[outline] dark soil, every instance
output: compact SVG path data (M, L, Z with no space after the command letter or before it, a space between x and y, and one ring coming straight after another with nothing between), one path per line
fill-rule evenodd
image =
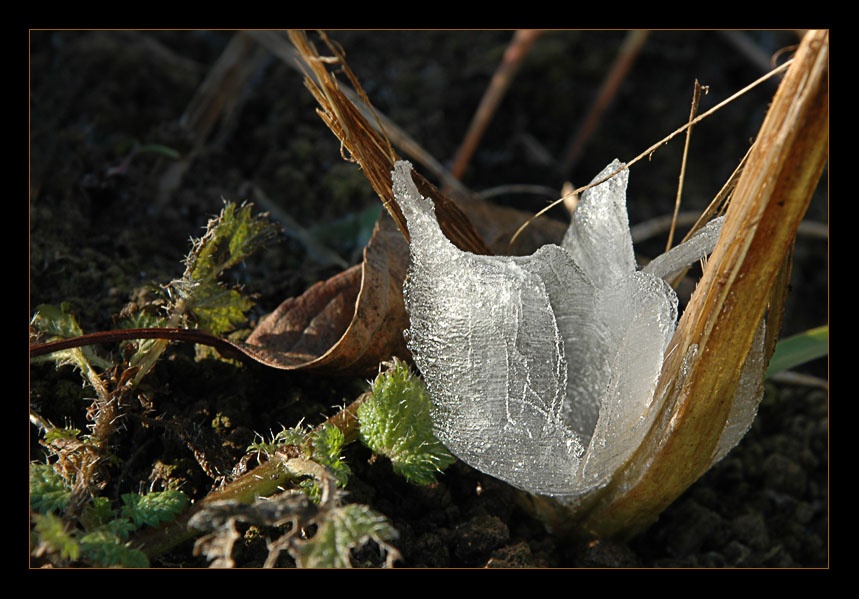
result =
M227 200L249 200L248 184L255 185L304 227L325 226L379 203L357 167L341 160L339 143L315 114L315 104L295 69L273 57L263 58L230 122L219 123L171 198L160 199L159 184L171 158L145 152L124 163L133 144L161 144L186 153L190 145L179 118L232 34L228 32L36 32L31 33L29 313L39 304L69 302L85 332L108 330L125 306L151 298L149 287L181 276L188 243ZM738 448L681 496L649 531L628 544L565 545L515 505L513 489L457 462L435 487L410 486L357 443L347 448L350 499L385 513L400 533L401 567L828 567L828 392L814 387L770 383L753 428ZM555 166L587 110L624 37L624 32L553 32L542 35L527 58L471 162L463 181L475 191L506 184L536 184L559 188L566 178L581 186L615 157L627 161L687 121L694 79L709 87L702 112L757 78L763 72L718 32L669 31L652 33L573 171L561 177ZM143 391L160 417L203 431L195 441L129 419L114 440L122 465L113 470L106 492L113 497L180 479L187 494L199 500L211 489L214 474L230 470L254 436L304 421L316 424L365 390L364 380L322 377L194 358L194 348L177 343L146 380ZM508 32L354 32L332 32L374 104L442 162L451 160L512 33ZM684 210L701 210L720 189L757 133L776 83L766 83L694 128L684 189ZM232 275L258 300L250 324L283 301L342 269L315 263L295 239L286 234L281 242L260 253ZM828 323L828 244L823 238L799 236L783 335ZM672 212L683 144L682 135L631 170L630 219L633 224ZM30 368L30 404L50 421L85 428L85 396L76 373L41 364ZM798 41L793 32L754 32L750 37L767 56ZM250 534L236 558L241 566L260 566L265 556L264 538ZM355 234L329 243L348 263L357 263L365 239ZM152 564L165 567L207 565L185 546ZM544 207L547 197L508 194L497 201L532 212ZM828 223L826 174L806 220ZM378 553L371 548L355 554L355 565L379 565ZM828 363L821 359L802 370L828 381ZM660 253L665 237L636 247L644 256ZM36 428L30 427L30 459L42 459Z

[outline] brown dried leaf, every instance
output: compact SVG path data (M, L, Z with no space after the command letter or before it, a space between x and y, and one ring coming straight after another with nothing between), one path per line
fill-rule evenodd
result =
M408 249L405 241L391 218L384 213L377 224L370 242L365 250L363 263L352 267L326 281L317 283L299 297L287 299L272 313L263 319L245 343L235 344L241 351L258 362L280 369L322 371L333 374L364 375L376 370L380 362L393 356L408 357L402 333L408 326L408 318L403 304L402 285L408 265Z

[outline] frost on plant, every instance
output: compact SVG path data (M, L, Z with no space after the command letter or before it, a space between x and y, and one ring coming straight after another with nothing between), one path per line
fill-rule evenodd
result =
M431 393L436 436L459 458L482 471L532 493L572 497L606 484L637 448L658 412L660 398L653 396L665 353L677 321L677 297L663 278L710 253L718 236L720 221L713 222L692 239L662 256L642 271L636 268L626 209L627 170L584 193L562 245L546 245L530 256L498 257L477 256L457 249L440 231L431 200L421 197L412 180L410 163L397 162L393 176L393 191L407 220L411 241L411 265L403 292L410 319L407 343ZM735 425L719 451L733 446L747 429L750 419ZM624 167L616 160L594 179L601 180ZM734 413L743 419L754 416L755 400L750 408Z

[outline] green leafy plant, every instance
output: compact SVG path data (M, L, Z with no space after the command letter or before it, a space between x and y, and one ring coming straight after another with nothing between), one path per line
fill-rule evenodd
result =
M248 446L248 456L266 457L266 463L209 497L201 508L180 521L175 518L188 507L188 498L174 489L142 495L123 493L121 506L112 506L106 498L97 496L91 483L83 485L68 456L71 449L89 455L94 466L107 457L94 436L81 436L79 429L53 427L32 416L45 430L43 444L58 458L53 465L32 463L30 490L34 514L35 555L51 557L61 565L78 559L102 566L142 567L148 564L147 544L127 539L141 528L170 523L178 527L173 542L185 539L185 522L213 532L200 539L197 551L209 556L214 566L232 566L231 550L237 537L236 523L240 521L270 525L293 524L282 537L273 543L268 565L273 565L280 550L287 550L301 567L344 567L350 565L350 550L373 541L386 552L388 565L399 555L390 543L398 534L385 518L365 505L343 503L341 489L347 485L350 470L340 454L346 442L359 438L374 451L391 459L396 472L413 484L432 484L437 474L455 460L433 435L428 396L422 381L402 362L396 359L372 381L371 391L314 430L299 426L283 429L268 441L259 440ZM196 276L207 277L235 259L234 251L210 251L198 242L187 262L186 277L179 283L171 283L172 314L199 315L194 308L213 306L208 300L198 303L198 297L212 298L213 294L194 295ZM91 349L74 347L52 355L58 366L71 363L90 376L91 386L102 388L105 403L117 395L90 364L91 360L107 366ZM45 307L33 321L43 331L76 335L82 333L68 310ZM141 372L152 355L161 355L156 341L140 345L123 366L124 389L133 387L132 375ZM281 489L288 481L296 485L310 504L296 499L292 492L266 500L255 499ZM131 316L133 325L164 324L164 320L141 313ZM210 229L207 238L217 240L220 250L231 246ZM228 322L235 302L218 322ZM314 535L297 534L311 524ZM67 514L70 505L76 505L73 516ZM73 489L80 486L77 501Z
M308 431L300 425L292 428L284 428L274 436L270 442L256 441L247 448L248 454L265 455L267 459L274 459L279 452L312 461L329 470L339 488L345 487L351 470L341 456L345 438L341 430L329 423L325 423L318 428ZM316 482L311 478L302 481L300 485L315 504L320 502L321 492Z
M188 499L182 492L168 489L162 492L158 492L142 495L127 493L122 496L123 505L122 512L123 516L131 520L138 527L145 525L156 527L163 522L172 520L188 506Z
M300 567L344 567L350 565L348 557L351 549L372 541L386 551L386 564L393 564L399 553L388 543L397 537L396 530L383 516L361 504L343 504L342 488L347 484L349 468L340 455L343 445L359 438L381 455L391 457L396 471L414 484L430 484L454 459L432 434L432 423L429 417L426 390L421 380L402 361L394 360L374 380L369 391L316 428L286 427L266 441L261 437L250 445L237 470L243 474L196 505L186 517L155 537L147 535L137 538L148 555L155 555L205 531L210 531L198 540L194 554L207 556L214 568L235 566L232 555L234 544L241 536L236 525L241 523L259 526L288 527L280 538L268 542L269 556L265 565L273 567L280 552L286 549ZM262 463L246 473L247 463L254 458Z
M372 384L372 394L358 409L361 441L376 453L388 457L392 462L394 471L409 481L421 485L431 484L436 480L435 476L456 460L445 447L433 434L433 425L430 412L431 402L423 381L411 371L407 364L395 358L387 370L380 373Z
M64 565L81 560L99 566L146 567L150 564L145 554L129 545L126 540L132 532L143 526L153 527L163 522L172 520L188 506L188 498L180 491L170 490L142 495L127 493L122 496L123 506L120 510L114 509L106 497L95 497L80 510L77 518L71 518L65 512L73 503L73 490L66 480L48 464L31 463L29 476L30 506L33 511L33 555L40 557L53 557L57 564Z
M238 289L226 287L218 280L225 271L239 264L260 248L270 242L279 230L263 216L253 216L251 204L236 205L228 202L219 215L209 221L205 235L193 241L192 248L185 260L186 267L183 276L167 285L165 289L170 299L167 309L168 316L163 326L169 327L199 328L215 336L227 333L245 321L245 314L252 306L251 300L243 296ZM153 367L169 342L165 339L159 339L143 352L141 348L131 361L140 368L134 380L136 384Z
M126 540L133 531L172 521L188 507L188 497L174 488L147 494L123 493L121 507L113 508L107 498L98 495L109 476L108 466L117 461L111 450L110 439L135 402L129 401L132 391L157 362L169 342L164 338L140 342L134 351L124 353L121 362L101 356L92 345L73 346L34 358L34 362L53 361L57 368L73 365L96 394L87 413L89 433L82 435L80 429L55 427L31 409L30 420L44 431L40 443L47 451L48 463L30 463L30 504L33 511L34 556L46 557L62 565L78 560L101 566L145 567L149 562L144 552L128 547ZM238 264L272 238L278 229L262 216L252 216L250 205L226 204L220 215L210 221L203 237L193 242L183 277L166 286L166 317L144 309L125 316L125 323L137 327L201 326L213 334L224 334L244 321L244 314L253 304L236 289L224 287L218 280L226 270ZM83 332L68 304L39 306L30 322L31 340L48 341L82 337Z
M30 503L31 509L40 513L61 512L68 506L71 496L71 492L62 476L55 471L49 464L31 463L29 469L29 481Z
M268 442L261 440L251 444L238 472L250 456L266 457L269 475L254 473L211 495L210 505L225 499L246 506L249 499L268 495L290 481L305 493L316 511L302 520L315 524L317 533L307 538L288 536L288 547L298 565L345 566L351 549L372 540L387 549L390 563L396 550L386 545L397 533L383 517L364 506L342 503L337 489L345 488L351 471L341 455L343 446L358 437L375 452L391 459L394 471L413 484L429 484L455 459L433 435L429 398L421 380L397 359L375 379L358 412L347 410L315 429L284 428ZM128 396L164 353L169 339L142 339L118 364L102 357L91 346L71 346L38 359L54 361L57 366L74 365L99 396L89 413L93 434L81 436L79 429L57 429L34 414L30 417L45 430L43 445L48 448L54 464L34 464L31 476L31 492L34 509L64 520L59 529L53 519L45 520L37 527L40 547L52 547L51 555L72 556L101 565L141 566L146 553L129 551L125 540L139 528L173 522L187 505L187 497L172 489L146 495L122 494L122 506L115 507L98 495L99 483L96 472L112 458L107 442L114 431L113 425L129 410ZM137 331L148 328L197 328L213 335L224 335L242 323L252 303L236 289L224 287L218 280L226 270L238 264L272 237L275 227L251 213L250 206L227 203L219 216L211 220L203 237L193 242L182 277L165 286L164 315L145 308L126 314L121 324ZM40 306L31 323L34 334L51 340L84 335L67 305L57 306ZM201 545L216 565L230 565L229 551L235 538L234 518L228 526L226 519Z

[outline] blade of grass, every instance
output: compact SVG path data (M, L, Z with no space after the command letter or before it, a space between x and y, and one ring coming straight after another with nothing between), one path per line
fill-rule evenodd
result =
M777 345L766 374L768 379L778 373L788 370L805 363L819 358L828 355L828 324L781 340Z

